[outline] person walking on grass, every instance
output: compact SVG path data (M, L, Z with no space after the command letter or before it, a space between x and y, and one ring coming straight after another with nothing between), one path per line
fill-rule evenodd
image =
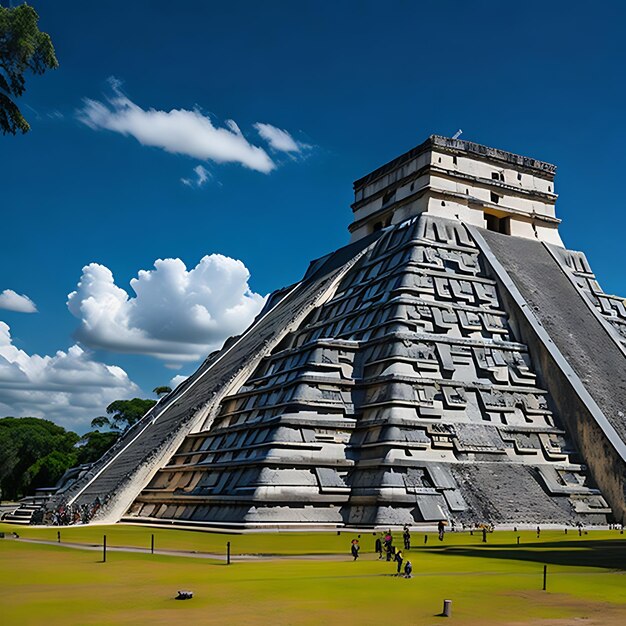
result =
M411 562L407 560L404 569L404 577L407 578L411 578L412 576L412 566Z
M438 524L438 528L439 538L440 541L443 541L444 537L445 529L445 524L443 520L440 520Z
M358 559L359 553L360 548L358 539L353 539L352 541L351 548L351 552L355 562Z
M375 543L375 551L379 556L379 560L383 559L382 552L382 541L380 536L377 536Z
M384 538L384 542L386 555L386 560L390 562L391 558L393 546L392 547L393 540L390 529L386 534Z
M397 576L401 575L402 569L403 559L403 555L402 551L398 549L396 552L395 556L395 560L397 564Z
M409 551L410 547L410 540L411 538L409 529L407 525L405 525L403 535L404 545L404 549Z

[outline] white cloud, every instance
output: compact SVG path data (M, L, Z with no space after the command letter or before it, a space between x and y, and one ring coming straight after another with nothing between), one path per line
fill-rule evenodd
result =
M188 376L180 375L175 375L170 381L169 386L173 389L174 389L188 378Z
M114 400L133 397L141 393L122 368L94 361L90 354L77 345L71 346L66 352L58 350L54 356L31 355L13 345L9 326L0 320L0 415L45 417L71 429L83 430L88 428L91 419L103 413L107 405Z
M242 332L253 320L263 306L265 297L250 291L248 284L249 273L243 262L218 254L202 257L196 268L188 270L181 259L162 259L155 261L153 270L141 270L130 284L135 296L131 298L125 290L116 285L111 271L105 266L93 263L85 267L76 290L68 296L68 309L81 321L76 337L87 345L116 352L148 354L171 362L196 360L219 348L227 337Z
M186 185L192 187L202 187L208 180L212 178L212 174L205 168L201 165L197 165L193 170L196 176L196 179L181 178L181 182Z
M143 145L157 147L171 153L180 154L203 160L209 160L219 163L238 163L247 168L266 173L275 169L276 165L263 148L253 145L244 137L236 123L231 120L227 120L224 127L215 127L209 117L196 110L174 109L167 111L152 109L144 110L120 91L120 81L113 78L109 80L114 93L106 102L85 98L83 107L77 114L79 120L94 130L106 129L126 136L131 135Z
M0 309L4 309L18 312L29 313L33 313L37 312L36 304L26 295L21 295L10 289L6 289L0 293Z
M270 146L273 150L290 153L300 153L304 148L308 148L308 145L296 141L287 131L265 123L257 123L253 125L260 135Z

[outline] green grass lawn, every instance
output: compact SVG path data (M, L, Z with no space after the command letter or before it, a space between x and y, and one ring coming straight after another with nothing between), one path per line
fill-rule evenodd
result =
M349 554L351 540L359 535L362 552L374 552L375 532L356 533L351 531L297 532L292 531L236 534L156 528L124 524L100 526L39 527L21 526L0 523L0 532L10 533L16 531L24 538L57 541L57 533L61 532L61 542L100 544L106 533L108 546L149 548L154 533L156 549L204 552L211 553L225 553L227 541L231 543L231 554L236 555L246 554L287 555ZM619 545L626 546L626 542L621 542L626 536L614 531L590 531L580 538L575 530L570 529L567 535L561 530L543 530L538 540L535 531L498 531L487 534L487 544L483 544L481 532L447 532L443 543L439 542L436 533L412 532L412 543L415 548L433 550L455 548L460 552L475 549L512 549L519 555L532 545L531 555L541 556L540 560L552 557L546 563L559 562L559 553L564 551L570 556L578 551L578 557L583 557L584 564L619 568L626 558L625 553L605 550L600 553L592 549L595 541L613 540ZM402 545L401 532L394 533L395 545ZM519 535L521 546L516 546ZM424 543L425 534L429 539Z
M379 561L373 553L373 535L362 533L363 556L355 564L347 554L353 533L253 533L239 536L118 525L111 527L61 528L62 540L97 545L106 531L108 545L149 547L150 533L155 532L158 548L205 552L222 552L226 541L231 540L234 553L299 555L326 554L335 556L236 562L229 566L212 559L117 552L109 552L104 564L101 553L8 539L0 540L0 623L25 625L168 624L360 624L476 624L540 624L560 626L581 621L585 626L626 624L626 542L623 535L607 531L591 531L582 538L571 532L544 531L538 542L535 533L495 532L484 545L479 535L449 533L442 544L431 534L425 547L422 540L408 555L414 566L413 579L394 578L395 564ZM56 540L57 529L26 528L16 528L21 538ZM438 617L444 598L453 600L453 618L448 620ZM173 601L178 589L194 590L193 600ZM548 592L541 591L543 563L548 563ZM0 531L11 532L15 527L2 525ZM522 544L515 545L518 533Z

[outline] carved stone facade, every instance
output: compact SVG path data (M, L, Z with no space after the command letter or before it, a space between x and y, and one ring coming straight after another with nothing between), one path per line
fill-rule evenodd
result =
M298 329L288 334L263 360L247 380L221 402L218 415L191 434L135 501L130 514L141 518L178 519L193 522L259 524L292 523L374 525L414 523L449 518L468 523L476 521L523 522L599 521L609 510L605 500L590 484L588 475L558 419L549 408L545 390L538 385L527 349L511 331L493 280L484 273L477 248L463 225L423 216L384 233L345 275L332 298L314 310Z
M371 217L362 217L355 242L312 264L302 282L271 297L261 317L239 338L233 339L141 421L66 497L77 503L103 498L102 519L176 523L218 527L294 525L367 526L413 524L447 519L458 523L598 523L624 511L624 432L611 405L591 402L585 394L585 374L575 356L559 361L544 335L548 322L535 333L536 320L517 288L516 263L524 254L497 252L500 242L459 219L447 219L420 208L415 215L366 234ZM626 310L622 299L603 294L583 255L547 243L560 240L556 230L547 238L523 239L545 253L551 278L566 283L585 324L593 324L624 352L626 344ZM430 139L438 149L488 164L495 160L542 180L553 180L554 168L548 164L462 142L451 145ZM404 166L408 159L380 169L378 177L361 179L362 189ZM626 359L614 355L613 367L626 373ZM576 386L571 393L555 383L562 376ZM552 203L552 186L536 193ZM566 339L556 337L555 344L568 356ZM558 220L546 217L542 223L555 228ZM577 420L592 424L588 431L576 426ZM626 393L626 374L617 391ZM529 202L534 191L518 194ZM513 242L522 238L498 235ZM531 224L535 215L521 216Z

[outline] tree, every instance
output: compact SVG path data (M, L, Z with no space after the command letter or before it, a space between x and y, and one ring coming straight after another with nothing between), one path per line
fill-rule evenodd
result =
M50 36L40 31L37 24L39 17L35 10L26 4L13 8L0 7L0 128L3 134L20 132L25 133L31 128L12 98L21 97L25 90L25 72L29 70L35 74L42 75L46 70L58 67L58 63Z
M78 435L44 419L29 417L19 418L8 417L0 419L0 487L5 498L14 499L32 492L36 488L53 486L67 469L77 463L77 453L75 446L79 439Z
M78 463L83 464L95 462L119 439L123 432L143 417L151 407L157 404L155 400L135 398L131 400L121 400L115 401L108 406L106 410L109 416L101 416L94 418L91 422L92 431L86 433L80 440L77 446L78 454Z
M87 433L81 437L75 433L44 419L29 417L18 418L10 417L0 418L0 492L4 498L13 499L30 494L37 488L54 486L66 470L77 465L95 462L116 442L125 430L141 419L150 408L156 404L155 400L135 398L131 400L120 400L112 402L106 409L108 416L96 417L92 422L92 428L107 428L103 432L96 430Z
M77 445L77 464L89 464L94 462L101 458L114 443L119 439L120 433L116 431L101 432L97 430L85 433Z
M131 400L119 400L115 401L108 406L106 410L110 417L102 416L93 419L91 423L92 427L97 429L102 428L108 428L119 433L123 432L142 418L147 412L151 408L156 404L155 400L135 398Z
M171 387L167 386L159 386L155 388L154 387L153 391L156 395L160 397L168 394L172 391Z

